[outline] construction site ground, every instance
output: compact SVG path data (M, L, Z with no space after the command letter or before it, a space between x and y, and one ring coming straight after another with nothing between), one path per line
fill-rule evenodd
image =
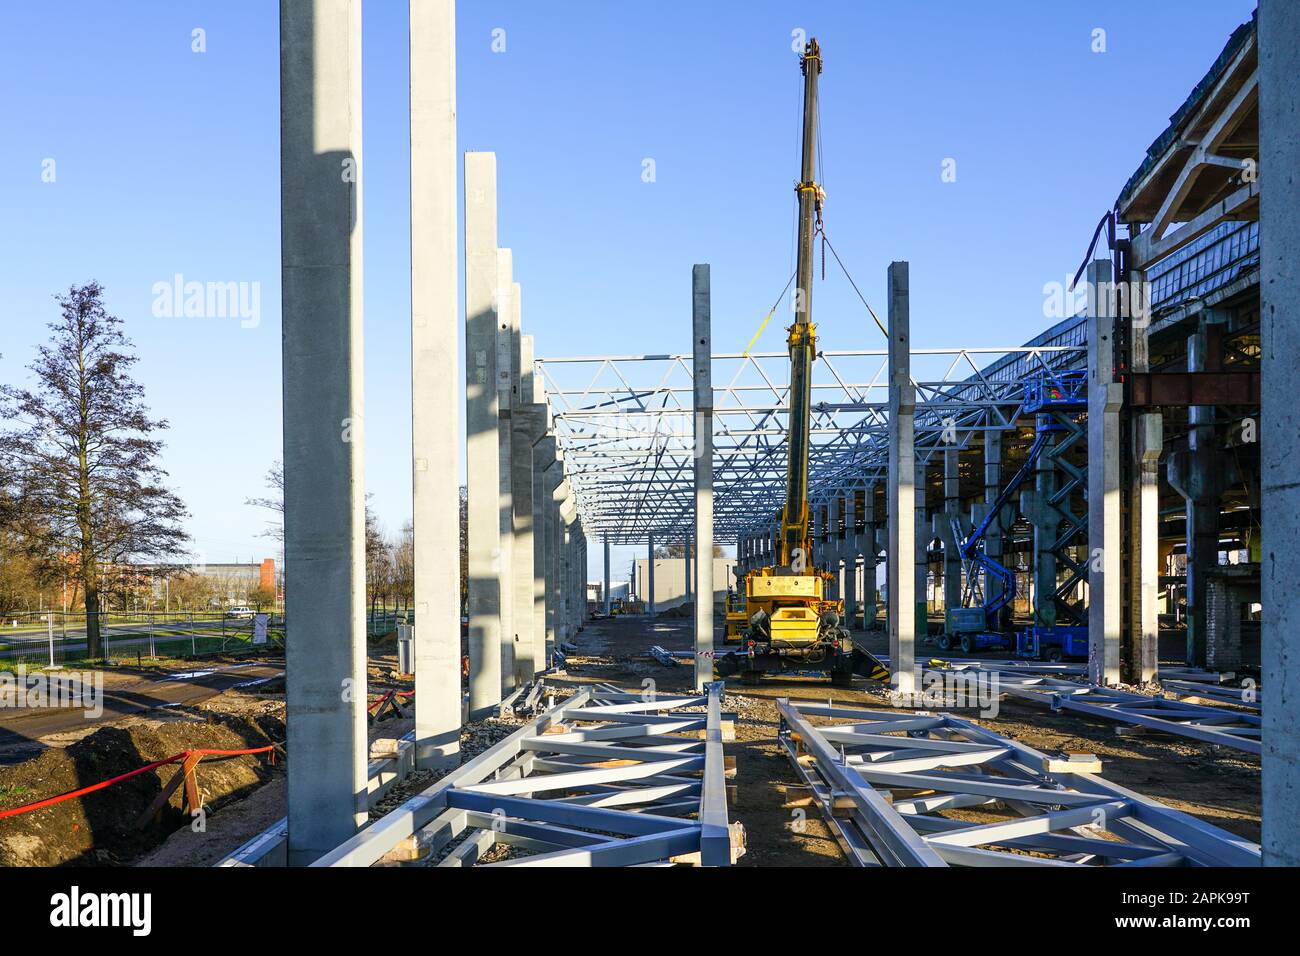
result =
M175 662L106 677L106 690L132 705L131 713L108 712L99 720L67 726L68 715L36 718L49 724L27 722L0 762L0 811L81 787L191 748L243 749L284 741L283 681L250 682L250 661ZM168 766L84 797L0 821L0 865L99 865L210 866L286 814L285 760L256 756L205 758L197 771L206 813L200 829L182 812L179 790L159 820L137 828L138 818L177 769ZM993 719L969 710L957 713L1046 753L1087 752L1101 757L1106 778L1253 841L1260 837L1260 765L1257 757L1189 740L1155 734L1119 737L1116 723L1057 713L1006 698ZM767 678L756 688L729 682L724 708L736 712L736 739L725 747L737 763L731 817L745 825L747 850L739 866L823 866L848 865L834 837L807 797L777 740L776 698L837 702L870 709L891 709L877 685L859 680L853 689L833 687L822 677ZM689 691L693 677L689 661L666 667L647 655L651 645L685 651L691 647L691 621L681 611L656 618L622 617L591 621L575 638L564 669L547 677L561 695L565 686L609 682L630 691ZM372 641L368 672L371 699L389 689L410 690L411 681L398 674L391 640ZM515 730L519 721L489 718L463 728L461 751L467 760ZM436 775L418 771L391 790L371 811L375 818L434 782ZM371 737L397 737L411 729L412 721L395 718L371 726ZM886 639L879 631L855 635L866 648L884 654ZM272 677L283 662L263 659L252 666ZM203 677L168 681L158 677L209 671ZM12 732L17 719L8 716L0 724Z
M1101 758L1106 779L1256 842L1260 839L1260 759L1241 752L1168 735L1118 736L1116 723L1050 711L1008 698L1001 701L996 718L982 719L976 711L952 711L1002 735L1047 753L1088 752ZM737 865L760 866L847 865L847 861L814 807L797 814L805 794L777 738L776 698L833 702L869 709L894 710L875 684L857 680L853 689L833 687L822 677L765 678L756 688L728 682L726 707L737 712L736 741L727 745L727 754L737 757L736 800L730 815L746 827L747 852ZM653 619L620 616L589 622L573 643L579 649L568 657L570 678L599 680L639 690L651 679L658 691L688 690L693 677L689 660L667 668L646 655L649 647L656 644L670 651L691 649L691 622L684 616L663 616ZM872 653L887 654L888 642L883 631L856 632L855 639Z

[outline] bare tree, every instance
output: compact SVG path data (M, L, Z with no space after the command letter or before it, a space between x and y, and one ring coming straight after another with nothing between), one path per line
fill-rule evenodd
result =
M414 534L412 521L407 521L403 526L397 539L390 543L393 563L393 584L395 597L409 610L413 602L414 582Z
M155 560L181 553L189 538L178 523L188 515L182 501L162 484L166 475L157 462L163 443L152 435L168 427L165 421L148 417L142 386L128 374L137 359L121 330L122 321L104 310L102 286L92 281L56 298L62 315L50 325L52 340L38 349L36 360L28 367L37 379L33 390L4 387L3 395L12 408L17 427L0 434L0 456L10 461L15 501L25 520L19 523L29 552L52 560L66 554L76 555L75 574L84 592L89 657L102 656L98 614L103 569L134 560Z
M284 543L284 478L282 461L277 460L271 465L266 475L266 487L273 492L270 497L245 498L245 505L267 509L275 513L276 517L270 521L262 535Z
M367 505L365 515L365 559L367 592L372 613L382 599L386 605L388 596L391 592L394 574L393 563L393 556L385 539L384 532L372 510Z

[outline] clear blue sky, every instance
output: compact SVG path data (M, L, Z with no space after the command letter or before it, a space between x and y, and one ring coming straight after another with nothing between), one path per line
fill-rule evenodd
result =
M1034 2L568 2L475 0L458 4L459 148L497 152L501 244L511 248L524 299L524 323L542 356L688 350L690 264L712 263L715 349L741 350L791 271L793 182L798 172L799 75L790 32L801 27L823 43L822 116L827 231L872 304L882 301L886 263L910 259L916 345L1014 345L1045 327L1042 288L1077 266L1096 221L1237 25L1250 17L1254 0ZM0 161L0 381L19 382L54 311L52 294L97 278L142 356L136 371L154 411L170 421L164 464L191 511L195 549L211 562L274 555L259 512L242 504L280 453L278 107L278 5L272 0L46 0L6 4L0 63L7 112ZM367 486L382 522L392 532L409 516L409 303L406 2L369 0L364 13L364 128ZM243 329L238 319L155 318L153 285L179 273L188 280L261 283L261 324ZM876 347L880 340L847 286L829 275L816 300L821 342L827 348ZM206 30L207 52L190 51L194 28ZM1091 52L1093 29L1106 30L1106 53ZM956 159L957 182L940 181L946 158ZM655 159L657 181L642 182L644 158ZM771 323L763 345L779 348L781 331ZM506 52L491 52L496 28L505 30ZM55 160L55 182L41 181L46 159ZM599 577L599 549L592 547L592 579Z

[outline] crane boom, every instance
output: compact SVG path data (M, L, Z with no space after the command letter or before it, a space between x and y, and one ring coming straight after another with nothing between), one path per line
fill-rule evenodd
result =
M788 331L788 347L791 365L788 434L788 457L786 498L781 520L780 549L776 563L787 567L792 563L796 549L809 555L808 472L812 365L816 355L816 335L812 317L812 295L815 233L821 217L822 191L815 181L817 129L817 90L822 64L818 42L814 37L807 42L801 61L804 85L801 179L796 186L799 208L797 277L794 306L795 319Z

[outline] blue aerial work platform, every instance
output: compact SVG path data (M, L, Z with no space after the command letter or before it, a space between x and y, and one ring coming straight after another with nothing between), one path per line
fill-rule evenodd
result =
M955 640L963 652L1013 649L1019 656L1056 659L1087 656L1087 627L1036 625L1012 635L1010 607L1015 591L1015 572L987 554L984 544L987 532L1022 486L1034 475L1044 454L1055 454L1061 434L1075 428L1067 417L1087 410L1086 369L1042 372L1026 382L1018 415L1036 415L1036 434L1023 465L998 495L972 533L963 538L958 523L954 519L953 536L970 582L975 581L977 571L983 571L985 584L980 605L947 610L944 633L938 640L941 650L950 650ZM973 586L967 586L968 600L974 591ZM1040 600L1053 600L1053 596L1039 596Z

